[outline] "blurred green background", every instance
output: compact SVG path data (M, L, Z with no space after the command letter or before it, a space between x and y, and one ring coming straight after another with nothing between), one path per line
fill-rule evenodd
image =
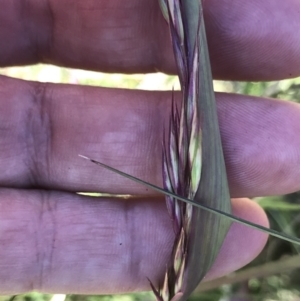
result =
M214 300L227 301L246 301L250 300L265 301L273 300L292 301L300 301L300 248L276 238L271 237L263 252L253 262L236 273L229 275L209 284L205 284L188 300L193 301L210 301ZM121 88L154 90L179 89L179 84L177 78L173 76L168 76L161 73L142 75L105 74L97 72L61 68L49 65L39 65L24 67L2 68L0 74L23 79L45 82L79 84ZM300 193L296 192L285 196L257 198L256 200L266 211L269 217L272 228L296 236L300 237ZM266 82L254 83L214 81L215 91L224 92L239 93L257 96L271 97L300 102L300 78L275 82ZM48 295L35 292L16 296L0 296L0 301L113 301L146 301L154 300L153 295L149 292L128 295L104 296L58 295Z

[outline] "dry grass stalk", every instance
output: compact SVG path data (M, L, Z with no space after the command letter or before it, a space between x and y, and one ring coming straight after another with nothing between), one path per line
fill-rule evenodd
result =
M249 281L250 279L257 278L261 279L275 275L286 273L296 269L300 269L300 254L297 255L289 256L285 258L285 257L276 261L267 262L261 265L248 268L233 273L222 277L217 279L206 282L200 284L195 291L197 293L217 288L226 285Z

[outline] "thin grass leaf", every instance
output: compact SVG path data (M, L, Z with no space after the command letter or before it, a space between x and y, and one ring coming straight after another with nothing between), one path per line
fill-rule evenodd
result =
M243 225L250 227L265 233L297 245L300 245L300 238L294 237L260 225L251 222L233 215L205 205L197 202L194 200L179 196L161 188L155 185L142 180L105 164L85 156L79 155L80 157L115 173L130 180L145 186L149 188L166 196L171 196L169 197L175 198L183 202L193 205L193 206L216 215L230 219L232 222L236 222Z

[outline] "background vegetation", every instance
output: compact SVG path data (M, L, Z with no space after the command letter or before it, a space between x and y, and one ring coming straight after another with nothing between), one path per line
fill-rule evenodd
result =
M300 248L291 244L271 237L267 245L259 257L241 271L225 277L209 284L205 284L188 300L193 301L209 301L213 300L232 301L265 300L300 301ZM163 74L133 75L127 76L119 74L108 75L100 73L78 70L73 70L46 65L35 65L37 66L6 68L0 69L0 74L30 80L35 80L45 82L68 83L112 87L153 90L178 89L179 85L176 77L168 76ZM266 211L269 217L272 228L300 237L300 191L286 196L257 198L256 200ZM239 93L251 95L278 98L293 101L300 102L300 78L275 82L249 83L215 81L215 91ZM42 294L36 292L17 296L0 296L0 301L51 301L147 301L153 300L152 294L147 292L139 294L112 296L51 295Z

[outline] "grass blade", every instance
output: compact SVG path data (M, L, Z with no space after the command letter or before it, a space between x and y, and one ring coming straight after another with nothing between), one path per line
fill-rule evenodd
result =
M105 164L85 156L79 155L80 157L85 159L110 171L135 182L145 186L153 190L162 194L179 200L190 204L201 209L217 215L223 217L225 217L233 221L258 230L273 236L300 246L300 239L295 237L290 236L280 232L256 224L233 215L207 206L199 203L193 200L174 194L159 187L155 185L142 180Z
M177 71L181 86L182 100L180 117L178 123L172 111L170 115L171 127L168 140L163 143L170 146L164 148L163 180L165 190L169 190L173 193L226 213L231 214L231 204L216 109L204 22L201 0L159 0L162 11L169 25L175 59L177 64ZM218 254L230 226L231 220L220 217L208 211L204 211L169 196L166 200L176 237L173 247L173 254L167 271L169 283L170 298L162 300L184 300L189 296L206 274L214 262ZM186 259L179 272L175 270L177 248L183 248ZM177 246L182 230L185 238L181 246ZM159 290L162 297L164 290ZM178 183L172 180L178 178ZM174 176L178 172L178 177Z

